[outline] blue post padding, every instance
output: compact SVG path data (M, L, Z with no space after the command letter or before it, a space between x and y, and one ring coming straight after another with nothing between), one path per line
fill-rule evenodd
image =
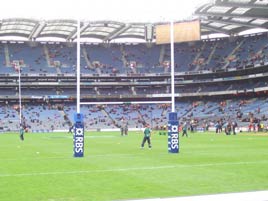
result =
M84 119L83 114L79 113L75 113L77 114L74 114L74 120L75 124L77 122L83 123L83 117Z
M168 120L171 121L178 121L177 118L177 113L175 112L171 112L170 111Z
M168 152L171 153L179 153L179 122L177 118L177 114L176 112L172 112L167 116L169 116L168 123Z
M73 152L74 157L83 157L84 155L84 128L83 119L83 115L79 113L78 113L74 115L75 124L74 125L74 132L73 139L74 145Z

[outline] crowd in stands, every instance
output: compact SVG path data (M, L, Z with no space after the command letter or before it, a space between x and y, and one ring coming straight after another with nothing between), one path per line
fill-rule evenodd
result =
M217 101L184 101L176 103L176 110L178 113L179 122L183 123L186 122L192 130L205 130L213 128L217 129L219 125L224 128L236 122L238 128L244 127L251 131L256 131L265 130L268 125L267 110L268 112L268 101L264 98L252 98L250 99L244 99ZM120 128L123 124L127 124L129 128L143 128L144 124L149 123L155 129L161 129L167 126L167 118L168 114L171 110L170 104L125 104L121 105L89 105L81 107L81 112L84 116L85 127L87 130L109 129ZM53 104L45 103L43 104L24 104L22 110L23 121L28 129L33 132L42 131L67 130L73 122L73 116L76 111L75 104ZM19 128L18 125L19 120L18 105L10 104L1 104L0 111L0 120L2 130L15 130Z

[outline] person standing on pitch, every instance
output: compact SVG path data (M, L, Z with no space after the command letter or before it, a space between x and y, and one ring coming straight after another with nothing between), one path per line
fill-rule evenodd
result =
M23 125L20 125L20 138L23 142L24 138L24 129Z
M128 133L128 122L126 122L124 126L124 133L127 137Z
M143 132L144 133L144 137L141 145L142 150L144 147L144 145L147 140L148 144L148 145L150 149L152 148L151 143L151 138L150 140L151 134L151 130L148 124L147 123L146 127Z
M122 124L120 128L121 134L122 137L124 134L124 128Z
M68 134L69 133L73 133L74 125L72 124L69 128Z
M182 138L185 134L187 138L188 136L188 132L187 134L188 127L187 126L187 122L185 122L182 127L182 131L183 131L182 136Z

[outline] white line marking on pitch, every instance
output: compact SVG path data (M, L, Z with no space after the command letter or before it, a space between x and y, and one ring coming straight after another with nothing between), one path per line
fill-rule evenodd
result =
M139 154L98 154L86 156L82 157L85 158L90 158L103 157L107 157L111 158L112 157L116 158L121 157L137 157L145 154L141 153ZM63 157L64 156L42 157L37 156L39 157L34 158L34 160L39 160L56 159L72 160L75 158L71 156L74 153L69 153L64 153L65 154L69 156ZM0 161L10 161L27 160L33 160L33 158L34 157L27 157L23 158L0 158ZM55 154L63 154L63 153L64 152L52 152ZM165 154L160 154L157 156L162 155L167 155Z
M148 167L144 167L124 168L111 169L93 170L87 170L71 171L67 171L47 172L43 172L27 173L7 174L0 174L0 177L14 177L33 176L51 175L70 174L83 174L83 173L87 174L94 173L113 172L133 171L142 170L148 170L167 169L176 168L195 167L204 167L213 166L232 165L242 165L253 164L268 163L268 161L257 161L253 162L242 162L222 163L210 163L204 164L182 165L184 164L176 165L171 165L161 166L156 167L154 166Z
M129 200L130 201L216 201L214 200L221 201L267 201L268 193L268 191L256 191L252 192L248 192L230 193L215 194L207 195L185 196L181 197L165 198L157 198L147 199Z

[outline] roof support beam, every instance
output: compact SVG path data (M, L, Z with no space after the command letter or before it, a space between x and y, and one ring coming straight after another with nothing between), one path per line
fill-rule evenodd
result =
M216 31L218 33L223 33L229 35L230 35L230 32L229 31L218 28L213 27L208 25L202 25L202 28L207 29L212 31Z
M252 1L249 3L243 3L227 2L217 1L215 5L216 6L225 6L230 7L245 8L255 8L264 9L268 9L268 7L266 6L264 6L259 4L255 4L253 3L257 1Z
M76 36L77 38L77 27L73 32L72 31L66 39L68 41L73 40L71 41L75 40ZM90 26L90 24L91 23L88 22L84 23L84 24L80 29L80 34Z
M211 22L215 22L231 25L236 25L248 27L253 28L262 28L262 27L258 25L250 24L250 22L245 23L245 22L234 21L230 20L231 21L227 20L221 20L210 18L206 19L206 20Z
M46 25L47 24L43 21L39 23L38 23L33 30L29 36L28 39L33 40L35 40L39 35L42 31Z
M119 28L115 30L115 31L106 36L103 40L104 41L110 41L116 37L117 36L124 32L132 26L128 24L127 25L123 25Z
M233 18L231 17L238 18L248 18L253 19L251 18L256 19L266 19L264 20L268 19L268 15L264 16L253 16L244 14L242 15L237 14L223 13L207 13L199 12L199 11L195 13L196 15L201 16L206 16L211 17L209 16L216 17L229 17Z

